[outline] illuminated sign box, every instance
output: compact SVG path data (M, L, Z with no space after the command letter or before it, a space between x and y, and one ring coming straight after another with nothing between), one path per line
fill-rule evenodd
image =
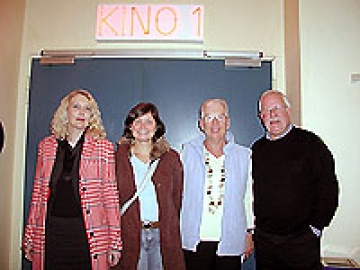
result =
M204 11L202 5L129 5L107 4L100 4L97 8L96 33L96 40L101 41L175 41L198 42L203 42L203 23Z

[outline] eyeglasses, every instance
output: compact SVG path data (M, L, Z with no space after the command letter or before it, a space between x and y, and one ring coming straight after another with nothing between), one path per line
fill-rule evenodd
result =
M269 116L272 112L274 113L278 113L283 112L283 111L288 109L289 108L285 106L281 106L275 105L277 106L274 106L270 108L268 108L261 110L259 114L262 116Z
M227 118L228 116L224 114L210 114L203 117L203 118L205 122L209 122L209 123L213 121L215 119L216 119L220 122L224 122Z

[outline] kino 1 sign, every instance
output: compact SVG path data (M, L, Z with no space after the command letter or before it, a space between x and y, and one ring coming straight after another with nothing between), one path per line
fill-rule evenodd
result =
M96 40L101 41L142 41L146 40L161 41L175 41L198 42L203 42L203 23L204 11L202 5L130 5L105 4L100 4L97 8L96 33Z

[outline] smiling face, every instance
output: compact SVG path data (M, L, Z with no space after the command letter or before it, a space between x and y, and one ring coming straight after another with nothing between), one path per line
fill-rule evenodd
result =
M68 115L68 129L77 133L82 132L88 127L90 119L92 115L91 105L89 99L85 96L81 94L77 94L70 99L67 111Z
M199 121L199 125L205 134L207 140L216 141L225 141L226 132L230 126L230 121L227 110L224 104L219 100L211 100L205 103L202 107L202 115Z
M290 107L286 104L282 95L280 92L270 91L264 93L260 100L260 117L271 139L276 139L283 134L289 127L291 123L290 116L291 111Z
M140 116L134 120L130 127L131 132L133 137L136 142L151 142L152 139L156 131L156 122L151 112L149 112L145 114L141 116Z

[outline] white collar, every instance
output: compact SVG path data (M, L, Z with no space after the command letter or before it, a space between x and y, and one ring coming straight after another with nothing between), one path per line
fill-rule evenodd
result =
M290 124L286 131L276 138L274 139L271 138L269 132L266 132L266 139L271 140L269 141L274 141L282 138L286 136L291 130L294 126L293 124Z

